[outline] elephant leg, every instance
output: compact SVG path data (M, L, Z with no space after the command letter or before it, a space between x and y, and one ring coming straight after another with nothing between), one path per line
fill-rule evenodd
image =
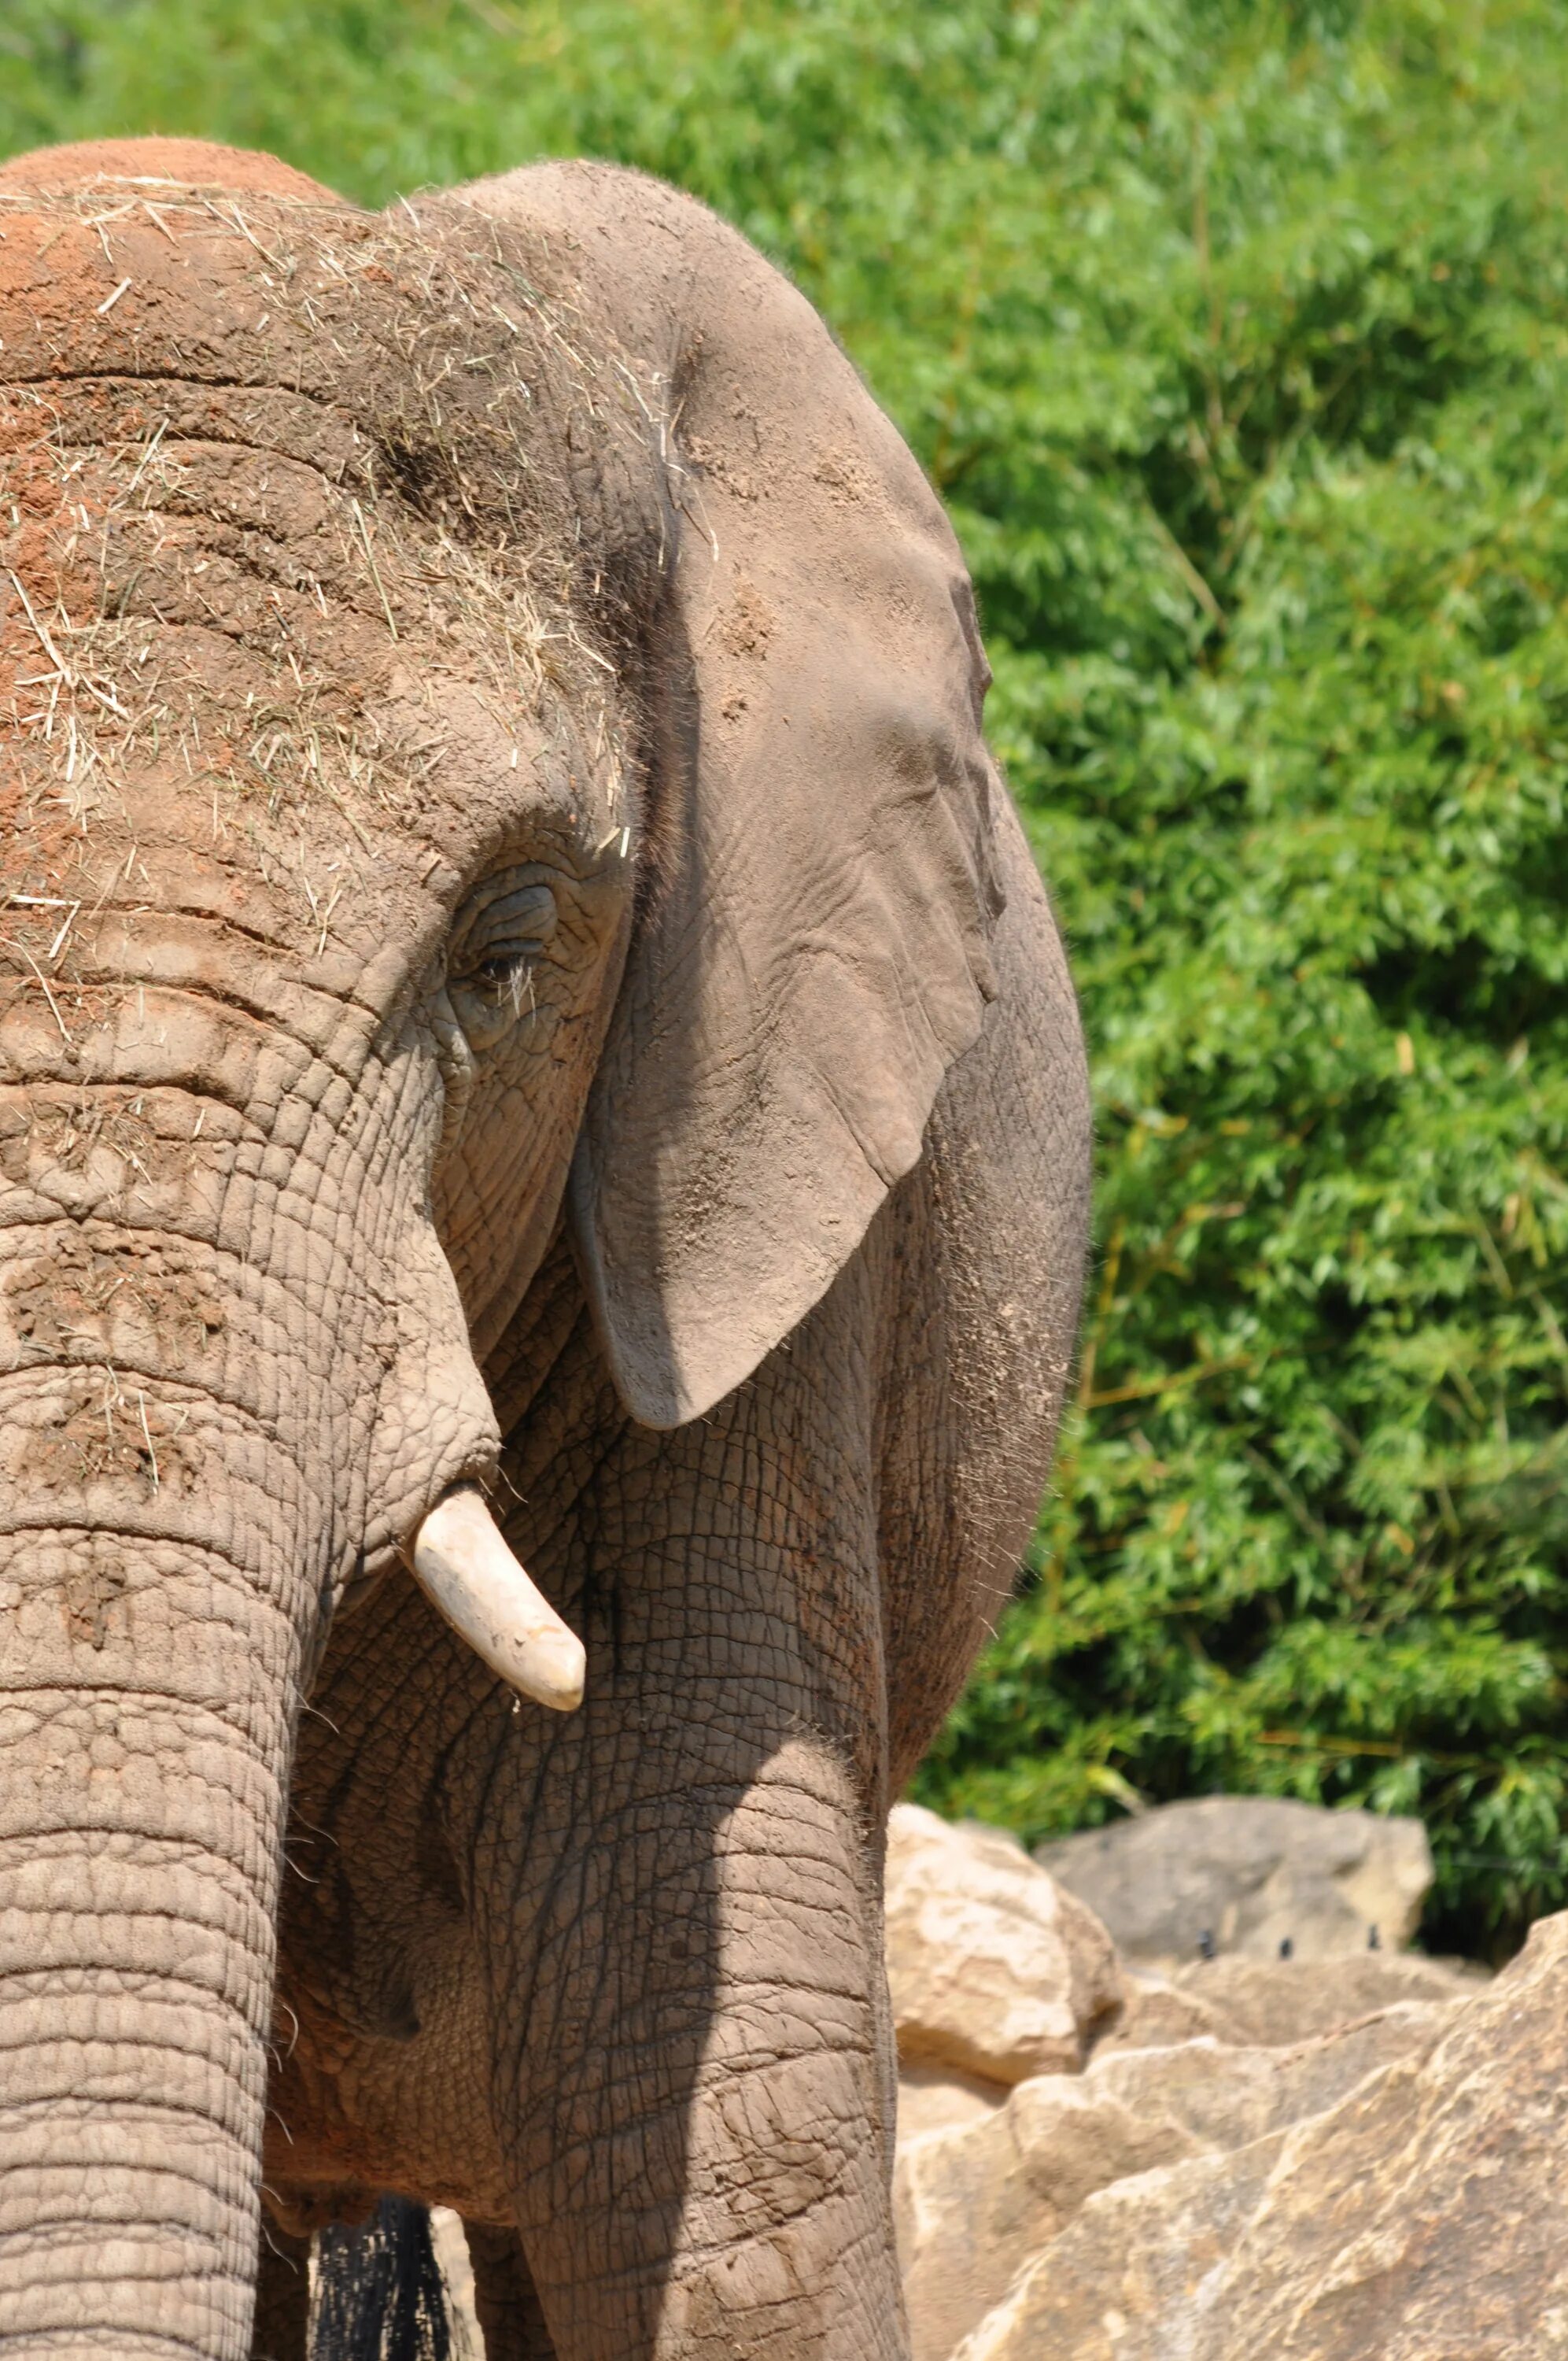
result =
M520 2239L515 2230L466 2221L464 2225L474 2275L476 2312L484 2340L485 2361L556 2361L556 2349L549 2334Z
M529 2026L503 2021L498 2044L498 2102L528 2255L561 2361L902 2361L905 2351L890 2213L891 2074L872 1877L879 1859L834 1749L754 1725L700 1747L645 1695L635 1726L653 1775L621 1786L622 1824L567 1840L571 1869L546 1910L542 1974L516 1962Z
M709 1418L663 1434L628 1425L594 1440L591 1489L576 1510L550 1488L566 1457L538 1403L514 1461L521 1508L508 1526L526 1561L543 1565L588 1645L588 1686L578 1712L548 1724L499 1703L468 1740L476 1934L491 1995L495 2113L521 2237L561 2361L902 2361L907 2348L891 2216L893 2048L882 1951L881 1885L885 1728L872 1446L859 1334L838 1299Z
M252 2361L308 2361L310 2296L309 2268L310 2243L308 2236L296 2236L264 2220L258 2266L257 2302L251 2350Z

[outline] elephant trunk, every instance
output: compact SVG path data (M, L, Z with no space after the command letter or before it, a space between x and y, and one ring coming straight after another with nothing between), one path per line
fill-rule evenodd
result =
M57 2361L241 2361L247 2353L258 2226L258 2176L291 1699L299 1667L293 1623L250 1547L229 1561L195 1544L82 1526L12 1535L0 1552L0 1597L11 1630L0 1675L0 2051L6 2062L0 2120L0 2350Z
M244 2361L249 2351L280 1883L294 1720L335 1603L419 1535L420 1576L492 1653L565 1705L581 1681L577 1645L478 1532L464 1487L494 1460L495 1419L469 1347L464 1307L430 1218L426 1181L444 1109L433 1055L414 1022L378 1017L368 995L283 988L258 953L246 969L204 923L142 908L102 917L64 1009L0 961L0 2354L25 2361Z
M278 1900L294 1715L345 1543L328 1465L306 1447L310 1421L331 1413L321 1382L306 1393L298 1371L327 1366L299 1290L258 1245L247 1257L226 1244L174 1148L155 1130L133 1137L147 1224L127 1222L107 1166L81 1176L58 1160L50 1098L18 1093L32 1165L12 1155L0 1241L0 2354L36 2361L244 2361L249 2350ZM229 1160L219 1204L240 1202Z

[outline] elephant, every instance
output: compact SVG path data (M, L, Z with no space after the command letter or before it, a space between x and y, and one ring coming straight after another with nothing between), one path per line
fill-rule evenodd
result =
M9 747L0 794L0 2347L21 2361L300 2361L309 2236L397 2196L456 2209L466 2225L490 2361L897 2361L908 2351L889 2207L895 2072L880 1922L883 1823L1016 1579L1068 1387L1086 1248L1090 1115L1080 1021L1058 929L981 729L987 670L968 574L937 495L806 300L696 200L618 165L546 162L373 214L269 157L161 137L38 151L0 168L0 678Z

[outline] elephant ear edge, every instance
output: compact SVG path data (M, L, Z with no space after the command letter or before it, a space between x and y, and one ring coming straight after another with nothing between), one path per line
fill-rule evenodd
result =
M650 689L664 772L656 784L663 843L659 888L641 914L574 1160L569 1205L585 1281L621 1399L641 1423L667 1429L706 1413L792 1333L845 1266L890 1188L915 1165L942 1075L975 1039L995 988L988 948L1003 900L993 850L993 799L1003 793L981 733L986 672L968 576L948 520L917 465L806 301L746 240L690 197L621 167L543 164L466 187L459 200L518 225L553 286L630 359L656 420L679 520L666 637Z

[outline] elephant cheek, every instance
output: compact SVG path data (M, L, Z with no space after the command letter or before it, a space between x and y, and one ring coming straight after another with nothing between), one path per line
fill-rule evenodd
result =
M460 1483L488 1480L499 1458L499 1434L488 1390L469 1345L466 1323L454 1275L430 1222L419 1218L405 1228L393 1263L396 1295L383 1324L381 1367L375 1391L362 1579L378 1580L407 1549L422 1519L442 1497Z

